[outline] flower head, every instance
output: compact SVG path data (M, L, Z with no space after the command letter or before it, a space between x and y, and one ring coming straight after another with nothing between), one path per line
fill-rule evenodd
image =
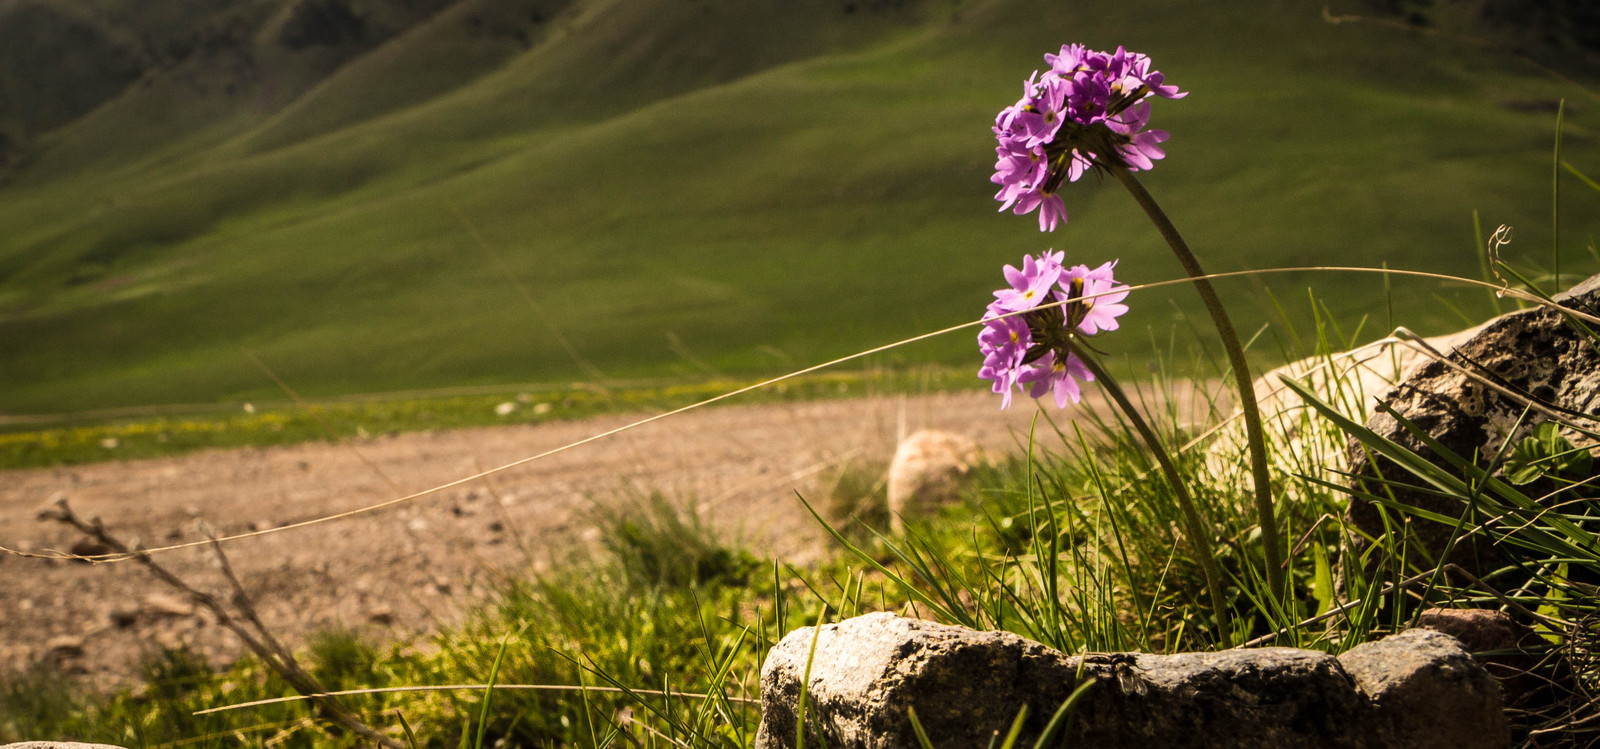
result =
M1045 54L1049 69L1042 74L1037 71L1024 82L1023 97L997 115L993 131L998 139L996 171L990 180L1001 187L994 197L1018 216L1040 210L1040 231L1052 231L1067 218L1063 200L1056 193L1063 182L1077 181L1088 169L1121 166L1135 171L1149 169L1166 154L1159 145L1170 137L1162 130L1145 130L1150 116L1149 97L1176 99L1188 95L1165 82L1163 74L1152 69L1149 57L1120 48L1113 53L1094 51L1082 45L1064 45L1058 54Z
M1036 399L1052 392L1058 408L1065 408L1069 401L1075 404L1081 401L1081 389L1077 380L1093 381L1094 377L1087 367L1075 353L1058 354L1054 351L1048 351L1031 370L1022 374L1018 379L1018 383L1031 385L1029 395Z
M1126 312L1127 287L1114 281L1115 260L1090 270L1086 265L1063 266L1063 252L1046 252L1039 257L1025 256L1021 268L1006 265L1004 271L1008 286L995 292L977 340L985 360L977 375L993 382L993 391L1002 395L1002 408L1009 408L1015 390L1027 386L1032 398L1052 393L1059 408L1081 399L1080 381L1093 381L1093 375L1078 353L1077 344L1085 338L1119 327L1116 318Z
M1117 261L1110 261L1092 270L1083 264L1064 271L1059 278L1059 283L1066 292L1066 298L1079 300L1068 306L1068 318L1083 335L1092 336L1104 331L1117 330L1120 324L1115 319L1128 311L1127 305L1121 303L1128 294L1127 287L1116 282L1112 273Z
M1003 270L1006 279L1011 288L998 290L994 294L997 304L1007 311L1020 311L1032 308L1047 301L1063 270L1061 263L1064 253L1045 252L1037 261L1030 255L1025 256L1021 270L1007 264Z
M1032 345L1032 338L1026 322L1019 316L996 317L987 321L978 338L980 350L985 358L978 377L993 380L993 391L1003 396L1002 408L1009 408L1018 379L1029 370L1022 363Z

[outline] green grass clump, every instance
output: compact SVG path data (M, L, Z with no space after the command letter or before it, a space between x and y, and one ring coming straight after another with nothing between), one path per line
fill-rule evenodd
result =
M875 461L849 461L838 467L827 478L827 489L818 508L824 520L831 525L842 530L851 538L864 538L862 531L890 528L890 520L887 499L887 464Z
M761 565L751 556L722 544L695 512L684 513L658 492L641 501L596 510L596 524L601 531L602 544L617 561L625 576L635 581L634 586L678 589L716 584L739 587L749 585L753 572Z
M7 676L0 692L0 740L73 740L133 747L168 745L224 746L242 737L258 745L270 739L290 739L293 746L311 746L304 732L314 728L303 709L292 705L271 705L253 710L247 718L234 720L227 716L192 714L220 700L273 698L294 694L291 688L253 661L243 661L224 673L215 672L204 657L185 649L163 649L145 659L134 687L109 696L86 693L48 668ZM362 684L373 684L374 674L366 673Z

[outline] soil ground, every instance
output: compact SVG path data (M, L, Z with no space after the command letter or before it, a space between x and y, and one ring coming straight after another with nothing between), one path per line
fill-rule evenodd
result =
M497 581L545 567L594 537L589 513L659 491L677 504L695 502L718 531L759 553L801 562L818 553L820 533L795 496L820 497L842 465L887 465L898 433L936 427L971 435L992 459L1020 451L1035 411L1026 398L1005 412L991 393L969 392L711 408L676 416L476 481L369 514L230 542L225 551L269 628L292 644L320 627L353 627L382 638L414 638L448 624L495 589ZM205 452L161 459L0 473L0 546L30 551L70 549L84 537L64 525L36 519L36 512L59 492L81 516L98 515L115 535L153 547L200 540L199 519L223 535L276 527L367 506L466 477L633 421L640 415L616 415L583 421L395 435L350 442ZM0 555L0 673L45 662L105 687L128 682L143 654L184 643L221 664L239 656L236 638L134 562L95 564ZM221 594L227 588L208 550L197 548L160 553L157 560L195 587Z

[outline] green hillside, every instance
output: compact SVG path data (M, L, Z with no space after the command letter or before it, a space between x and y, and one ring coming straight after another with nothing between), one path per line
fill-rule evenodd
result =
M186 2L215 8L192 38L222 39L147 69L137 83L60 128L29 136L25 154L0 185L0 411L35 412L262 397L276 389L239 351L248 348L304 393L322 395L483 383L626 377L769 370L804 364L976 317L1005 263L1053 245L1088 263L1116 257L1132 282L1176 277L1180 271L1124 194L1086 179L1066 194L1072 223L1049 237L1033 221L993 212L991 120L1047 52L1068 41L1145 50L1191 97L1157 104L1157 125L1172 132L1168 157L1145 180L1213 270L1328 264L1410 268L1477 276L1471 213L1518 227L1512 257L1550 263L1552 103L1568 99L1563 156L1592 175L1600 174L1599 97L1519 59L1461 40L1365 23L1328 24L1317 2L1146 0L1134 15L1126 3L973 1L462 0L457 3ZM1461 322L1436 293L1475 316L1488 310L1485 294L1399 281L1388 301L1376 278L1281 276L1224 285L1247 329L1269 318L1267 288L1298 311L1310 282L1341 317L1387 313L1422 331ZM1600 229L1600 195L1568 179L1561 207L1564 269L1595 270L1585 246ZM1182 289L1138 296L1124 335L1104 345L1139 357L1192 302ZM84 15L152 50L151 31L129 32L125 3L83 0ZM965 332L908 351L911 358L961 363L974 355ZM305 21L315 4L346 6L357 21Z

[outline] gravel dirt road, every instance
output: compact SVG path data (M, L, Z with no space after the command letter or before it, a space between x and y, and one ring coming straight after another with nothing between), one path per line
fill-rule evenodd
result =
M587 513L659 490L676 503L697 503L717 530L759 552L801 562L817 551L820 533L796 500L796 491L815 497L838 467L851 461L886 464L900 429L939 428L969 434L994 458L1017 451L1035 412L1026 398L1004 413L990 393L971 392L713 408L690 412L398 506L333 522L230 542L225 550L269 627L293 644L318 627L350 626L387 638L411 638L452 622L504 578L540 568L592 538ZM197 519L224 535L276 527L378 503L471 475L634 421L637 413L570 422L388 436L347 443L204 452L170 458L0 473L0 546L27 550L70 549L84 537L61 524L36 520L36 512L59 492L81 516L99 515L116 535L153 547L200 540ZM0 672L48 661L104 687L127 682L142 654L185 642L221 664L239 655L235 638L134 562L106 564L0 556ZM158 554L159 561L196 587L222 594L227 587L207 550L191 549Z

